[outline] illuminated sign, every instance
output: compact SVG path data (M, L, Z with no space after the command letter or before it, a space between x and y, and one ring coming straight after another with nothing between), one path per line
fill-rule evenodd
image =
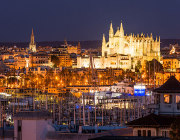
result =
M145 96L145 86L137 85L135 85L134 88L134 96Z

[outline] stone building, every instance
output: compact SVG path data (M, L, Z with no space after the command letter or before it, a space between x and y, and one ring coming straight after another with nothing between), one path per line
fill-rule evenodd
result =
M133 127L133 136L158 136L169 137L169 136L171 129L171 124L173 124L175 120L180 118L180 82L173 76L172 76L160 87L155 89L154 92L157 92L157 94L155 94L155 99L153 104L149 104L148 107L149 111L151 114L133 121L127 123L128 126Z

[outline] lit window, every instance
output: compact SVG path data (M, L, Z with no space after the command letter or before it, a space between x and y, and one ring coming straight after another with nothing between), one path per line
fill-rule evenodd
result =
M172 95L168 94L164 94L164 103L171 103L172 99Z
M180 103L180 95L176 95L176 103Z

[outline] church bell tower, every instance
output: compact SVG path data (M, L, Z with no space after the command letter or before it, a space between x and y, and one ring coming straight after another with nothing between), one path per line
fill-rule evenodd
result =
M36 44L34 40L34 38L33 27L32 29L31 40L29 46L29 50L33 52L36 52Z

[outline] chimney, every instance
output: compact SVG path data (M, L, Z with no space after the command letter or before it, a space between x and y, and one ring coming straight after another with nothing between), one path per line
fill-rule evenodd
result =
M81 134L82 132L82 126L79 126L79 130L78 133Z

